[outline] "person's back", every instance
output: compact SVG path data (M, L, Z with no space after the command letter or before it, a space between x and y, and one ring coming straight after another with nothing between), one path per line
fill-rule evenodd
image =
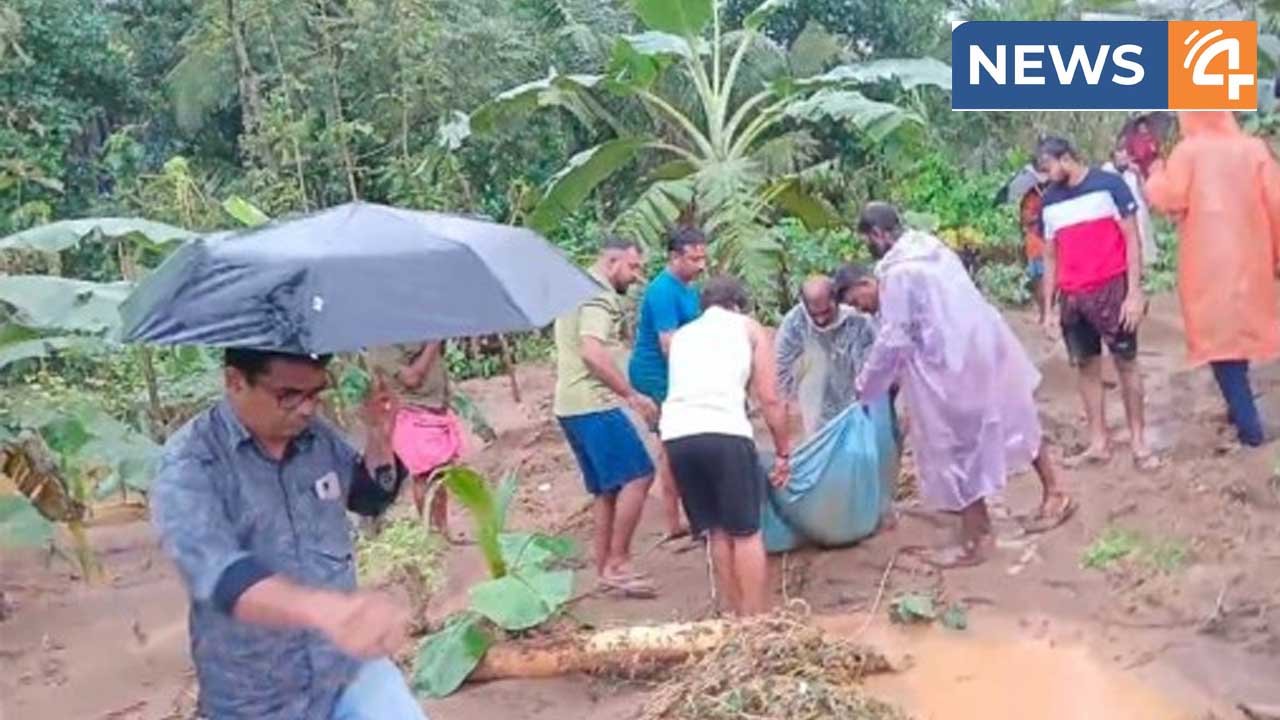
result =
M669 388L661 419L661 433L664 441L705 433L753 437L752 427L747 415L747 387L751 374L752 350L746 316L713 306L696 320L677 331L671 342Z

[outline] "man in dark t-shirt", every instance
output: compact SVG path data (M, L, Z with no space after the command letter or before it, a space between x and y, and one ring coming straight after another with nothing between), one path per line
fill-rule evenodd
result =
M1131 437L1134 462L1141 469L1153 469L1159 463L1146 443L1142 384L1137 365L1137 330L1145 314L1146 304L1141 284L1141 243L1135 219L1137 203L1121 176L1083 165L1068 140L1047 137L1036 149L1036 166L1052 183L1045 191L1042 215L1046 242L1044 287L1047 327L1059 324L1071 361L1080 370L1080 386L1090 429L1090 444L1083 453L1064 462L1068 467L1089 463L1104 463L1110 461L1110 443L1104 413L1105 399L1101 373L1101 355L1104 344L1112 357L1120 380ZM1053 301L1057 300L1061 314L1055 317Z

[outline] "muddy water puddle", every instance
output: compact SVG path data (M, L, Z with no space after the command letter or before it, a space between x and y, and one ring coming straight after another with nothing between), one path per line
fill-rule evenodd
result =
M967 631L951 631L940 627L908 628L875 625L867 631L866 640L897 657L906 659L906 671L867 679L867 690L879 698L897 704L918 720L1201 720L1206 705L1196 702L1190 690L1180 691L1177 698L1164 687L1156 688L1135 673L1106 662L1081 641L1066 642L1032 638L1033 632L998 618L981 617Z

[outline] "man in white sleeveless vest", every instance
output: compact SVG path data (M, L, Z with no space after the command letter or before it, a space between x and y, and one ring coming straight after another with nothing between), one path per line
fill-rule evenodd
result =
M923 499L936 509L961 514L960 544L932 552L926 560L942 568L981 564L993 543L986 501L1005 487L1008 474L1034 465L1042 484L1042 501L1038 514L1025 523L1026 532L1044 532L1065 522L1076 509L1070 497L1060 490L1043 441L1033 393L1042 378L1003 318L980 294L957 256L938 239L926 233L904 229L895 207L877 201L864 207L858 226L878 258L880 326L877 338L857 380L858 393L864 400L881 396L898 379L911 419L908 434L917 464Z
M747 414L748 388L753 390L773 439L777 459L770 477L775 486L784 487L789 477L790 442L785 408L777 392L774 349L766 330L746 314L748 302L743 286L734 278L716 277L704 286L701 297L702 315L673 334L669 357L669 391L661 412L660 431L693 534L708 534L718 585L733 614L750 615L763 612L768 604L766 554L760 528L766 481L761 470L751 422Z

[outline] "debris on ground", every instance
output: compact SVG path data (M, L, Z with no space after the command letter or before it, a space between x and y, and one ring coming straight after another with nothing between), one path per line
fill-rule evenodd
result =
M903 720L907 717L899 709L866 695L860 683L867 674L893 670L884 656L875 650L824 632L804 614L781 613L747 621L736 626L714 650L672 672L669 680L660 685L640 716L644 720L736 720L740 718L774 718L790 720L815 720L819 718L841 718L845 720Z

